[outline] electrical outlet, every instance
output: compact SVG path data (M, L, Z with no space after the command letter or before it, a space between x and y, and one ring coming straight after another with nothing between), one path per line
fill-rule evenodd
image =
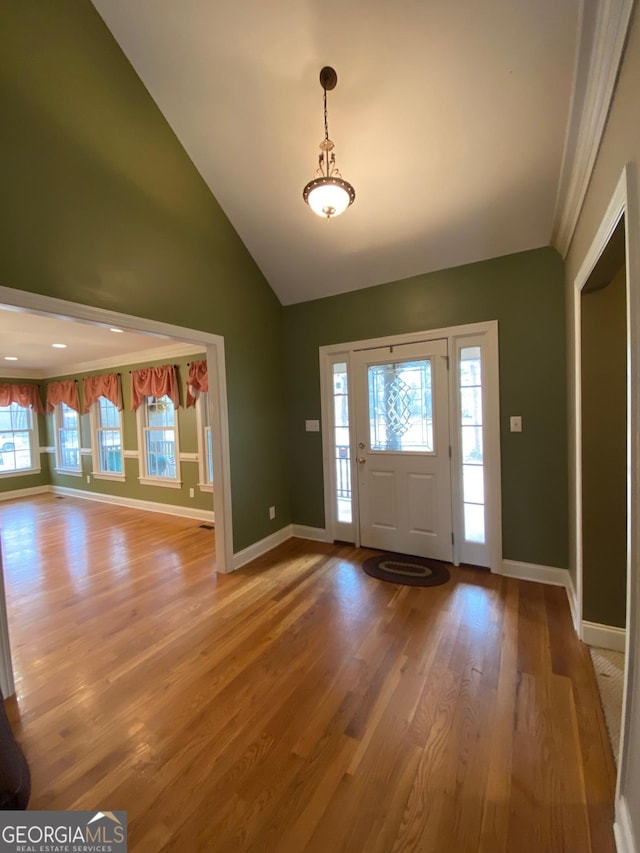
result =
M189 491L189 496L190 498L194 498L195 495L194 488L190 488Z
M275 506L271 506L269 509L269 516L270 520L274 520L276 515Z
M86 478L87 484L90 484L91 480L91 479L90 475L87 475Z

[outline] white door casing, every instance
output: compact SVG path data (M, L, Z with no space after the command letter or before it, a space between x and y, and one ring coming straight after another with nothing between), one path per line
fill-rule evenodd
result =
M450 368L447 376L449 432L451 451L450 470L451 520L449 536L453 530L454 543L447 558L457 565L462 562L489 567L494 573L502 573L502 534L498 336L498 321L485 321L477 323L323 346L319 348L323 457L323 473L326 527L322 534L325 539L367 544L360 537L360 483L358 459L367 446L366 439L356 437L356 387L357 364L367 351L382 349L388 355L392 346L396 355L408 345L428 345L437 340L446 340ZM470 461L463 437L470 431L468 399L469 371L461 365L471 357L481 360L481 388L476 401L481 407L483 497L469 493L466 467ZM483 506L470 507L483 521L484 529L479 539L477 523L469 526L468 507L480 499ZM348 399L336 399L348 391Z
M354 354L356 406L357 468L359 499L360 542L363 546L449 561L452 557L452 542L447 359L447 340L438 340L421 343L364 350Z

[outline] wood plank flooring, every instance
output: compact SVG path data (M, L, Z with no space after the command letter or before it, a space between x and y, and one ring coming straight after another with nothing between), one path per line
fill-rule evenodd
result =
M614 768L588 650L575 639L564 590L495 576L475 568L452 568L449 584L423 590L375 581L360 570L369 551L293 539L232 576L215 575L214 534L196 522L73 499L44 495L0 504L0 524L18 697L6 704L33 771L32 809L123 809L128 811L130 850L140 853L231 851L419 853L613 853Z

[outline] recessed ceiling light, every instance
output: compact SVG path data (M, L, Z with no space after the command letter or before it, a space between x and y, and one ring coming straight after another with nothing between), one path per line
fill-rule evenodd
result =
M53 349L54 348L60 348L60 349L68 347L66 346L68 345L61 343L56 343L52 344Z
M4 359L8 361L17 361L18 359L17 357L13 356L5 356Z
M112 327L111 329L110 327L110 331L116 333L123 333L123 330L121 329Z

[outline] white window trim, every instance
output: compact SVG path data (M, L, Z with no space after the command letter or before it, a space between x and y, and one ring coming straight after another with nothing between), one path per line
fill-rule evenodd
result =
M0 472L0 479L38 474L41 473L40 456L41 450L39 442L38 419L37 413L30 409L30 415L31 425L29 430L30 436L30 447L31 467L14 471ZM30 407L21 407L25 409Z
M59 437L59 432L61 421L62 408L63 403L57 403L54 409L53 416L54 439L55 455L55 472L63 475L81 477L83 476L82 465L82 447L79 448L79 468L66 468L62 466L61 459L62 455ZM80 414L76 412L78 424L78 438L80 444L81 442L81 427Z
M486 321L472 324L323 346L319 348L321 399L325 525L329 539L344 539L347 525L338 522L334 502L335 484L332 425L332 371L334 362L347 362L349 388L349 406L352 467L356 454L355 421L353 409L353 380L352 355L356 350L417 343L446 338L451 359L456 359L460 346L483 344L483 411L485 418L485 509L487 562L492 572L502 574L502 518L501 495L499 399L498 341L498 321ZM452 500L454 504L452 519L454 537L453 562L459 565L463 538L462 513L458 509L461 499L461 431L453 428L458 422L459 377L456 362L449 371L449 395L452 459ZM351 535L347 540L360 545L357 484L358 480L352 469L352 516Z
M175 452L176 478L172 479L150 476L147 471L146 463L145 442L144 430L146 425L146 419L145 415L147 397L143 401L136 410L137 426L139 475L138 480L140 484L178 489L182 488L180 449L179 440L179 426L178 409L174 409L175 416L173 429L175 434Z
M92 470L91 475L93 479L106 480L121 482L126 481L124 460L122 410L117 410L118 414L121 450L122 473L108 472L101 471L99 467L99 445L98 438L99 422L98 413L99 401L95 401L90 407L89 418L90 416L91 444Z
M202 392L198 396L196 402L196 426L198 450L199 481L197 485L200 491L207 492L213 492L213 482L207 482L207 458L206 447L204 439L204 428L202 415L203 397ZM212 424L211 399L207 391L205 393L209 408L208 415L209 424Z

